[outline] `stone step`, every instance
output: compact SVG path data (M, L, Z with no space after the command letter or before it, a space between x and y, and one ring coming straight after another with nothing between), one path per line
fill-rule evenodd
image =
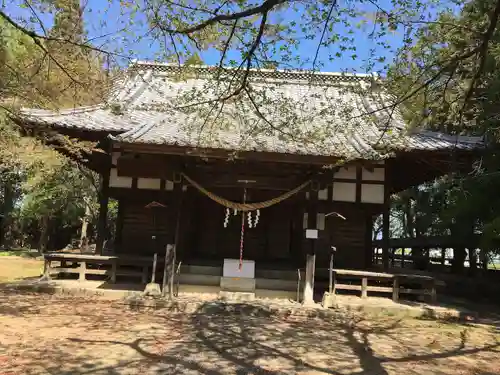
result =
M181 273L176 279L180 284L200 285L211 286L220 286L220 281L221 277L212 275L202 274L185 274Z
M220 291L219 294L219 298L223 300L234 301L251 301L255 300L255 293L247 292L238 292Z
M181 264L180 274L196 274L205 275L222 276L222 265L221 267L209 266L187 265L183 265Z
M290 291L296 291L297 287L297 280L276 279L258 278L256 280L256 288L261 289L275 290ZM301 287L302 289L303 282L301 282Z

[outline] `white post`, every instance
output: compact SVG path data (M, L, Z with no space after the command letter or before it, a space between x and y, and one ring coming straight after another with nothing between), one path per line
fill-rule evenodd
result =
M303 304L314 304L314 285L315 263L315 254L307 254L306 263L306 271L304 287L303 298Z

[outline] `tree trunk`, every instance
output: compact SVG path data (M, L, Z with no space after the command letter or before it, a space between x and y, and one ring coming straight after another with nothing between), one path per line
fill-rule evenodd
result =
M468 248L469 262L469 274L472 275L476 275L477 271L477 258L476 249L474 248Z
M11 183L8 180L3 186L3 203L2 208L0 212L3 216L1 220L0 237L0 247L8 248L8 247L12 246L12 213L14 206L14 190Z
M48 240L49 218L48 216L43 216L40 223L40 233L39 244L38 248L40 253L45 253L47 245Z
M84 215L82 219L82 224L81 228L80 241L79 245L81 250L85 250L86 247L88 243L88 228L90 219L92 215L91 209L88 201L87 198L84 198L85 206L85 211Z
M485 271L487 271L488 267L488 251L485 249L480 249L480 253L479 254L481 262L482 269Z

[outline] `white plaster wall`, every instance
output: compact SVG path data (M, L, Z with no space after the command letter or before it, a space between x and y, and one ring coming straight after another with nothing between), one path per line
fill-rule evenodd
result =
M354 166L349 166L345 168L343 167L341 167L338 171L334 173L334 178L351 179L356 179L356 167Z
M121 154L120 152L112 152L112 161L113 165L117 166L117 161Z
M363 184L361 190L361 202L365 203L384 204L384 185L380 184Z
M131 188L132 186L132 177L128 177L120 176L117 175L117 169L113 167L110 171L110 178L109 185L110 187L123 188Z
M385 172L384 168L374 168L372 172L368 170L363 168L362 177L363 180L383 181L384 181L385 173Z
M356 184L354 183L338 182L334 182L333 187L333 201L354 202L356 201Z
M318 193L318 199L321 200L327 200L328 198L328 189L322 189L324 190L319 190Z
M139 189L160 190L161 186L161 179L151 178L138 178L137 185L138 189Z
M316 229L320 230L324 230L325 228L325 214L323 213L317 213L317 227ZM303 220L303 229L309 229L307 228L308 222L308 213L304 213Z

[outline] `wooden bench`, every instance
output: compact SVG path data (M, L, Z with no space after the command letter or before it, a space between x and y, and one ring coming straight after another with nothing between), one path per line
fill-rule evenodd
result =
M117 276L141 277L142 283L147 283L150 276L148 272L153 258L143 257L103 256L97 255L58 253L49 253L44 255L44 277L50 279L51 275L57 275L66 273L79 275L79 280L82 281L86 280L86 275L98 275L109 276L110 282L115 283ZM52 264L58 262L58 267ZM96 265L97 268L91 267Z
M432 303L436 302L437 297L436 290L436 282L434 277L411 274L402 274L364 271L340 269L333 269L332 292L334 295L337 290L353 290L361 292L361 298L367 298L368 292L391 293L394 302L398 302L400 294L410 294L428 297ZM339 278L357 279L361 281L361 285L353 284L346 284L338 283ZM409 288L403 288L402 284L416 283L421 285L419 289ZM384 282L392 284L391 286L369 285L370 281Z

